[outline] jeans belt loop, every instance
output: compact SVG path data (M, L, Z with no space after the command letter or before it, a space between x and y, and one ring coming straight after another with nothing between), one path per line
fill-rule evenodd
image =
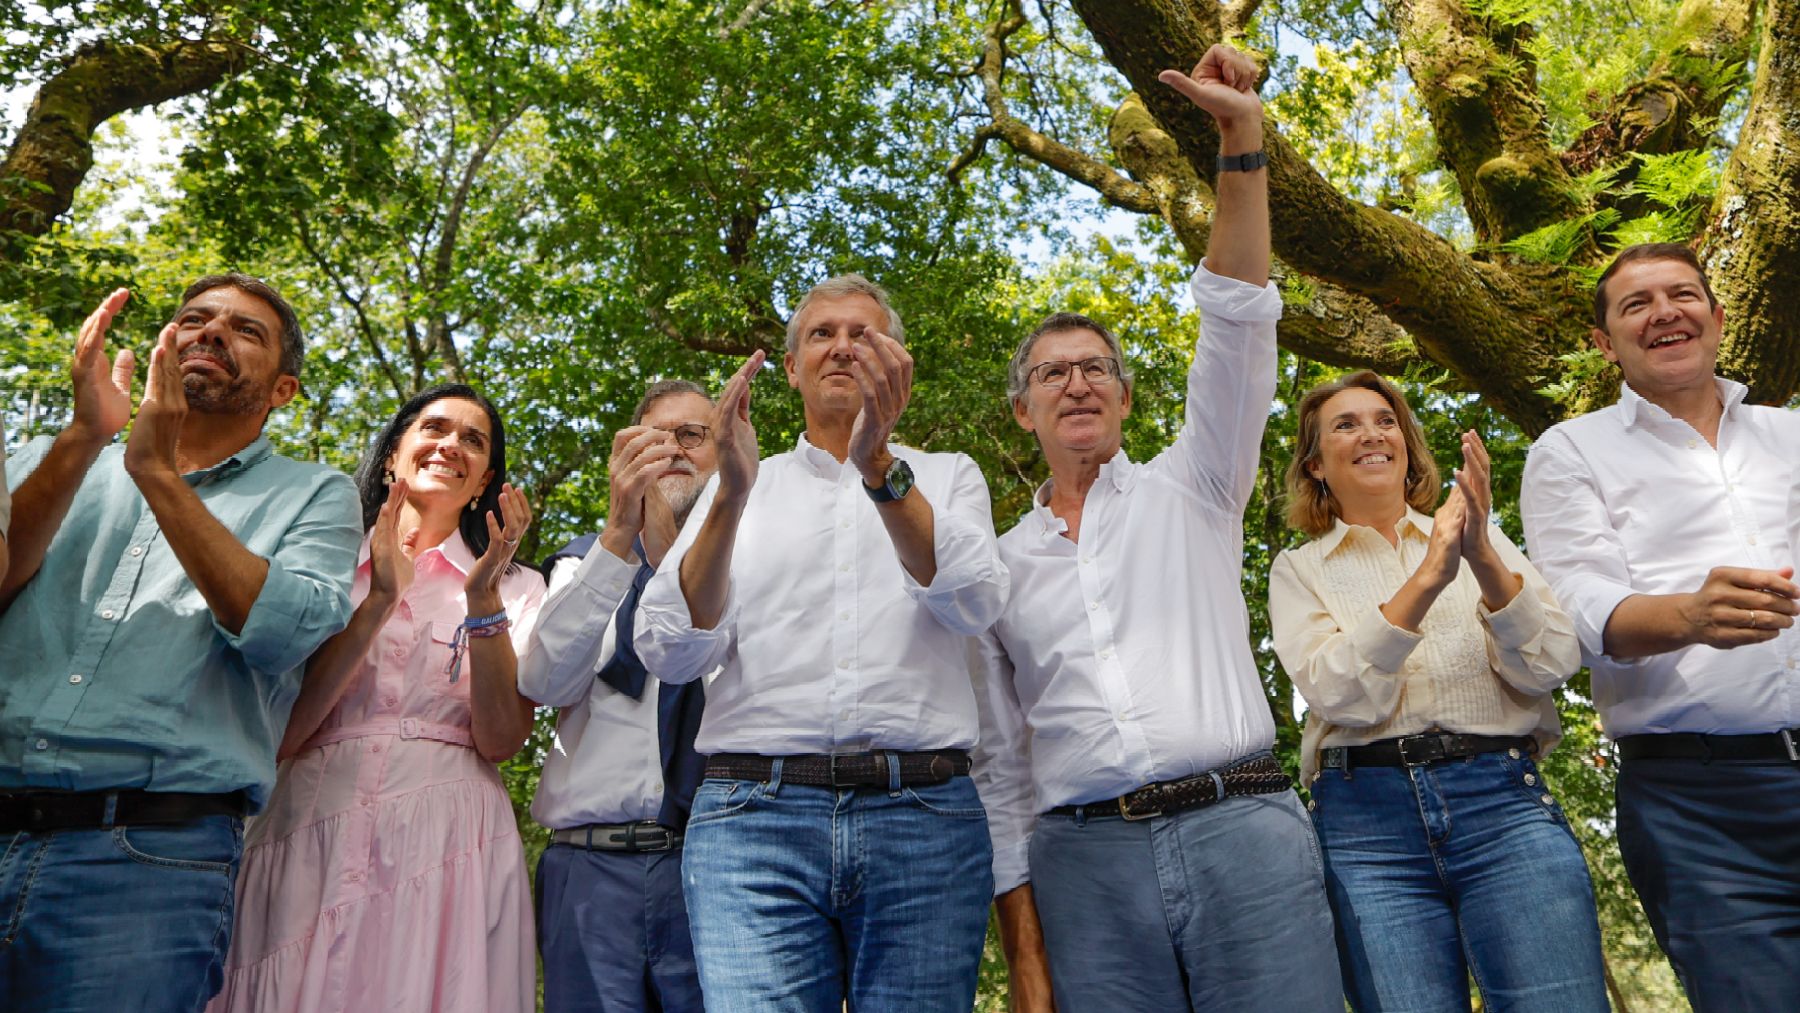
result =
M584 846L589 850L593 850L593 838L594 826L591 823L584 828Z
M632 850L636 850L638 846L638 841L637 837L640 824L636 822L632 822L627 824L625 828L625 838L624 843L627 849Z
M1786 750L1787 756L1790 762L1800 763L1800 750L1797 750L1795 738L1792 729L1783 728L1778 733Z
M106 792L104 802L101 827L109 830L115 826L118 797L118 792Z
M769 797L776 797L780 790L784 757L777 756L772 758L771 766L766 794Z
M901 781L901 765L899 753L892 751L881 753L887 766L889 775L889 795L893 798L900 797L902 788Z

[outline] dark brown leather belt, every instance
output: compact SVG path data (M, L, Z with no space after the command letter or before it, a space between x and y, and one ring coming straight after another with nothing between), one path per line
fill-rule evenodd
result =
M114 792L42 792L0 793L0 832L38 832L62 830L108 828L116 826L177 824L212 815L246 816L249 806L245 793L206 794L145 791L134 789ZM106 817L109 797L115 799L110 820Z
M1450 733L1426 733L1378 741L1360 746L1332 747L1321 750L1321 769L1348 769L1361 766L1415 766L1448 760L1463 759L1485 753L1516 750L1523 757L1537 753L1537 741L1531 736L1491 736Z
M888 788L892 782L889 764L892 757L899 765L899 784L904 787L938 784L969 773L972 764L967 752L959 750L917 752L876 752L845 754L815 754L774 757L755 754L725 753L708 757L705 773L707 777L769 782L773 777L774 760L781 759L781 783L838 788L861 787Z
M1696 733L1643 734L1624 736L1617 740L1621 759L1627 761L1646 759L1694 759L1704 761L1755 761L1800 762L1800 727L1759 734L1719 735Z
M1227 797L1275 793L1287 790L1291 785L1289 778L1271 754L1259 753L1209 771L1173 781L1154 783L1119 797L1084 804L1059 806L1050 810L1052 814L1073 816L1079 813L1087 818L1108 818L1116 816L1133 821L1213 804Z

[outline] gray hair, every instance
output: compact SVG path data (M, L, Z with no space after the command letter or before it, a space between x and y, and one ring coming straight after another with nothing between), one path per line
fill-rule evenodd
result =
M1098 322L1082 314L1070 312L1057 312L1043 319L1021 342L1008 365L1007 394L1009 402L1016 403L1027 391L1031 367L1030 356L1037 341L1046 334L1082 330L1093 332L1105 342L1109 352L1119 364L1121 382L1127 394L1131 391L1134 376L1117 337Z
M799 322L806 309L817 299L836 299L859 295L870 297L880 306L887 318L886 334L904 345L904 330L900 316L891 304L886 290L858 274L851 273L832 277L813 286L802 299L786 323L786 351L790 354L796 353L799 339Z
M634 426L641 424L644 416L655 402L665 397L682 394L695 394L711 403L711 399L702 386L692 381L677 378L658 380L648 386L634 410L630 424Z

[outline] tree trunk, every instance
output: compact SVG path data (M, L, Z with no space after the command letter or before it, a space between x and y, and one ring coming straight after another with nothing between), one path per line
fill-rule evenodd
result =
M0 171L0 260L16 260L19 252L18 238L43 235L70 208L75 191L93 162L91 136L102 122L119 113L207 90L226 77L241 71L251 59L250 51L234 42L219 39L179 40L156 45L97 42L76 53L39 90Z

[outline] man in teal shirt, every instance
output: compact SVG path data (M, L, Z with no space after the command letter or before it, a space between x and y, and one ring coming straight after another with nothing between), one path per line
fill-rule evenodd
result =
M274 779L275 752L308 655L350 618L349 588L361 534L355 488L337 471L276 456L261 431L269 413L295 397L304 347L292 308L262 281L236 274L207 277L192 285L155 345L129 440L114 442L133 413L134 354L126 348L109 364L106 331L130 294L113 292L83 325L71 360L74 417L61 434L32 441L6 463L13 501L9 567L0 582L0 914L11 926L0 944L0 992L13 1007L41 1010L200 1010L220 986L244 817L260 808Z

